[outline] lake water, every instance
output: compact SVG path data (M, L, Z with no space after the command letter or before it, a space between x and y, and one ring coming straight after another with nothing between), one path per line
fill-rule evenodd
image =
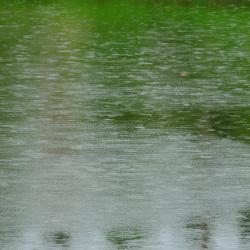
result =
M113 250L118 249L153 250L250 250L250 33L250 9L245 7L219 6L191 6L157 3L146 1L66 1L1 1L0 16L0 248L4 250L48 250L52 249L85 250Z

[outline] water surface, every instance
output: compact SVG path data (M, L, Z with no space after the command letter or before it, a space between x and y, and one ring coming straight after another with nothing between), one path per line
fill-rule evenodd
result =
M0 248L8 250L86 249L91 250L135 249L150 250L203 250L248 250L250 246L250 155L249 151L250 141L250 9L243 7L221 6L199 6L171 5L146 1L65 1L59 2L40 1L1 3L0 10L0 222ZM182 72L188 72L188 76L181 76Z

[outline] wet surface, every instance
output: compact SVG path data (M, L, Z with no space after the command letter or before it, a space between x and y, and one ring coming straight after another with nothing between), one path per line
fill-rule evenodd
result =
M202 7L156 4L139 1L99 1L80 3L76 1L63 1L60 5L55 2L3 3L0 7L0 219L0 248L8 250L80 249L97 250L127 249L216 250L248 250L250 246L249 214L250 206L249 192L250 188L249 152L250 138L250 53L249 8L226 6L215 7Z

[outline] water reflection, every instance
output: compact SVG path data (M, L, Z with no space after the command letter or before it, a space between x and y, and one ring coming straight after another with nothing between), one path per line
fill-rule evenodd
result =
M249 108L243 107L238 107L238 108L218 110L213 110L215 111L210 112L210 120L211 128L214 132L214 134L220 137L225 138L229 138L234 140L238 140L246 143L250 143L250 132L249 128L250 120L250 113Z
M69 232L63 231L57 231L52 233L46 234L45 233L45 237L44 235L46 241L51 244L55 246L62 247L64 248L62 249L69 249L70 245L71 236Z
M175 110L163 110L160 112L156 110L147 110L143 108L130 109L123 108L121 112L117 110L120 114L112 117L113 123L119 125L121 129L125 129L130 132L136 130L141 127L148 129L160 129L171 130L176 129L190 132L194 134L201 134L205 136L217 136L221 138L228 138L234 140L238 140L246 143L250 143L250 131L248 125L250 122L249 118L250 116L249 109L243 108L235 108L229 111L226 107L222 110L217 109L213 110L209 108L202 109L196 106L186 108L182 108Z
M116 249L122 249L120 250L129 249L140 249L140 245L142 242L145 236L142 230L138 228L118 228L107 233L106 236L107 240L109 240Z
M194 246L198 244L198 248L203 249L212 249L212 242L211 238L213 222L212 218L204 217L195 217L190 219L186 226L187 231L190 235L187 236L188 240L192 242Z
M246 241L250 239L250 209L248 208L247 208L239 211L240 216L239 221L239 226L241 237L242 239Z
M250 51L249 8L214 8L193 6L169 5L148 1L85 1L76 0L72 1L38 1L4 1L0 6L0 151L0 249L48 249L59 248L100 250L113 249L206 249L249 250L249 211L240 208L246 207L249 199L249 135L250 101L249 83ZM203 214L217 214L216 221ZM237 245L239 241L245 242L241 249ZM120 227L126 223L132 227ZM51 230L52 223L57 230ZM191 214L203 216L190 217ZM147 228L153 233L147 234ZM214 246L214 239L219 247Z

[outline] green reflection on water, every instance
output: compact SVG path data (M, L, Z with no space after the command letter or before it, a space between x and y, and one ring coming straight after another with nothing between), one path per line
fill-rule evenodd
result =
M249 239L250 239L250 210L246 208L247 209L241 209L243 210L239 211L240 216L239 220L239 224L240 230L241 238L246 240Z
M70 241L71 237L69 233L67 232L61 231L57 231L53 233L51 233L45 236L47 242L48 241L50 243L54 244L52 245L57 245L63 247L67 247L67 249L70 245Z
M195 245L196 244L200 245L200 248L203 249L213 249L210 247L214 244L211 244L212 242L211 236L213 220L211 218L193 217L195 218L190 218L190 220L188 224L187 222L186 228L189 235L188 234L187 239L192 241Z
M136 249L140 249L140 244L137 244L142 241L144 237L144 233L140 230L142 229L132 228L119 228L121 229L114 230L107 233L107 238L116 248L117 249L131 249L135 248Z
M30 162L33 157L41 158L42 166L47 165L53 169L53 160L65 156L70 158L66 163L58 164L63 168L54 174L61 174L71 163L73 152L77 151L84 154L79 161L79 166L83 162L89 165L86 171L94 174L96 169L92 166L106 160L112 162L114 157L108 148L102 152L105 158L108 153L110 158L102 160L97 147L101 141L100 130L108 137L110 131L116 134L125 134L129 140L133 140L133 136L138 131L144 131L145 136L154 136L155 131L160 134L191 134L200 138L226 138L234 142L249 143L250 131L249 102L250 98L249 83L250 52L249 9L245 7L165 4L161 1L95 1L2 1L0 8L0 138L1 177L1 183L5 181L12 187L3 187L0 194L4 201L1 208L10 226L1 234L6 242L13 236L17 237L21 214L17 211L8 213L7 207L20 207L25 211L25 205L17 199L26 200L20 193L29 194L31 185L34 185L42 173L47 185L47 168L36 170L40 165L34 167ZM125 249L137 242L139 247L145 236L141 229L118 229L107 233L106 238L116 249ZM201 218L185 227L195 233L204 249L209 246L212 228L206 219ZM50 243L60 246L68 246L71 239L70 233L58 231L48 236ZM248 234L248 211L243 211L239 226L243 236ZM124 142L120 142L121 159L127 164L130 152L124 155ZM35 180L30 181L27 173L34 171ZM161 175L157 165L152 164L152 170ZM184 78L179 75L183 71L189 72L189 76ZM154 175L149 181L156 187L155 179ZM173 170L184 167L173 164ZM116 168L116 164L111 165L110 171ZM122 180L119 184L128 182L120 176ZM93 150L90 156L85 152ZM103 191L104 197L109 195ZM214 160L222 162L221 158ZM233 159L235 163L241 160ZM68 183L74 182L74 177ZM145 157L141 154L138 159ZM140 182L135 178L134 183Z

